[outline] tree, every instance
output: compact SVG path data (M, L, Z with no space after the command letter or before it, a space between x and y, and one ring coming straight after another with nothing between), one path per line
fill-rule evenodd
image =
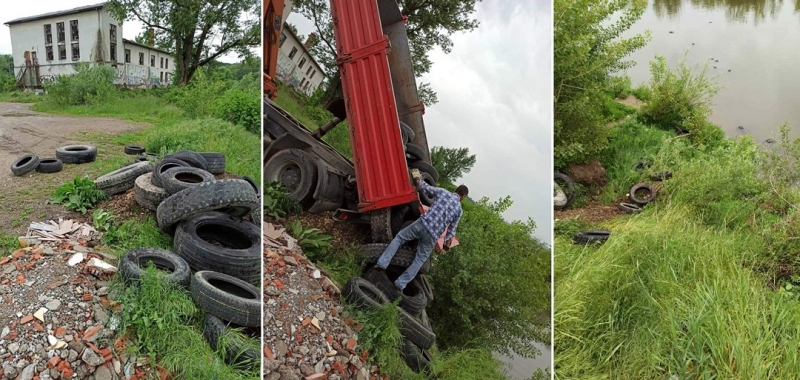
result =
M439 174L439 184L453 186L457 180L470 171L476 162L476 156L469 154L469 148L447 148L440 146L434 146L431 151L431 158L432 164Z
M177 84L182 85L189 83L198 68L229 52L236 52L245 57L252 53L248 49L260 46L261 41L260 18L261 1L255 0L217 0L211 1L189 0L111 0L108 4L109 9L115 17L121 20L137 20L143 23L145 27L154 29L154 38L156 46L165 50L174 51Z
M0 54L0 92L12 91L15 86L16 78L14 70L13 57L9 54Z
M470 31L478 27L479 22L471 17L475 10L475 4L482 0L398 0L403 15L408 17L407 31L415 76L418 77L430 71L432 63L427 55L437 45L446 54L451 51L453 43L450 37L453 33ZM331 79L333 84L329 88L335 88L338 81L338 69L336 65L336 53L331 14L329 7L329 0L298 0L295 4L295 10L313 22L316 28L317 40L312 46L311 51L317 61L323 68L327 77ZM437 102L436 94L427 83L421 83L418 87L421 101L429 106Z
M554 161L556 168L561 169L573 163L584 162L597 155L607 145L607 131L602 115L603 100L598 95L608 83L610 75L630 67L635 63L622 60L632 52L646 45L649 39L649 32L626 39L621 37L642 15L647 4L646 0L554 0L554 119Z

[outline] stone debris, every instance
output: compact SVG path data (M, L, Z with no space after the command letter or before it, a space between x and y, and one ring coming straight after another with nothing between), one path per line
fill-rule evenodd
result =
M265 265L263 278L264 300L264 323L262 327L265 345L263 363L264 379L283 380L335 379L346 380L352 379L375 380L383 378L377 367L369 372L366 364L368 357L358 344L357 328L338 303L340 291L326 273L318 268L305 257L295 239L288 235L284 228L263 222L264 260Z

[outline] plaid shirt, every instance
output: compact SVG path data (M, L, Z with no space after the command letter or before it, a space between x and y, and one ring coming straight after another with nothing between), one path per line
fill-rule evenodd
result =
M459 195L441 188L432 186L423 181L419 181L418 189L425 192L431 196L435 196L435 200L427 211L420 218L425 229L432 235L434 240L438 239L442 234L447 226L449 225L445 241L451 239L455 236L457 228L462 212Z

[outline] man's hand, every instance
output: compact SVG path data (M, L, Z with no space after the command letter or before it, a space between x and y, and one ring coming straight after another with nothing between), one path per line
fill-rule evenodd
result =
M436 246L435 244L435 249L438 255L444 252L447 248L445 247L444 249L437 244Z
M449 250L452 243L452 239L448 239L448 240L444 242L443 249L443 251L447 251Z
M413 180L414 184L417 186L419 185L419 181L422 179L421 174L419 170L415 168L413 168L411 169L411 173Z

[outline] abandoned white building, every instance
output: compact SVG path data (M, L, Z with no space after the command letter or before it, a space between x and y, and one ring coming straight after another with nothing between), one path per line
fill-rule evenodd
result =
M307 95L311 95L319 86L323 81L325 77L321 67L308 51L316 36L312 32L303 44L289 26L284 24L281 35L277 66L276 70L277 78L286 84Z
M16 19L5 23L10 29L12 52L18 86L26 88L41 88L43 83L54 80L59 75L70 75L75 73L77 64L86 63L93 65L108 65L116 69L115 84L128 87L151 87L169 85L174 69L174 57L168 52L122 38L122 23L111 15L105 8L105 3L71 9Z

